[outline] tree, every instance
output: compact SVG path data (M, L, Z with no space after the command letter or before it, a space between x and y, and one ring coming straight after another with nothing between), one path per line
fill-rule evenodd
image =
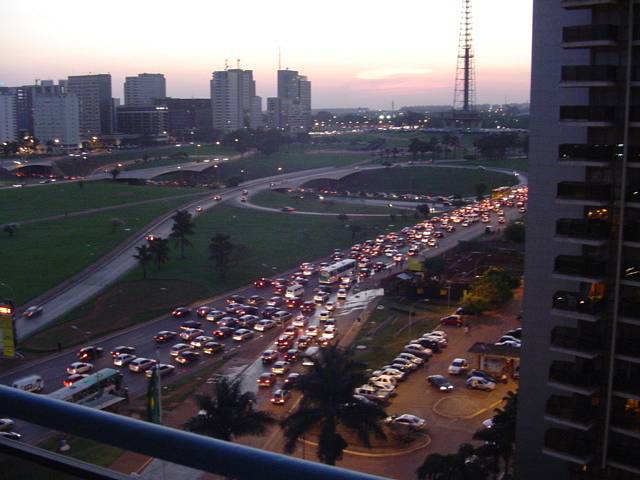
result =
M482 200L487 191L487 185L484 183L478 183L475 185L475 189L477 200Z
M467 291L463 295L461 302L461 307L475 315L481 315L485 311L489 309L490 305L486 299L481 297L476 294Z
M230 263L232 254L237 248L230 240L230 236L224 234L218 233L211 238L209 245L209 258L215 262L215 268L220 278L223 279L226 277L227 270Z
M374 435L380 438L386 438L379 422L387 415L378 404L357 401L353 397L353 389L366 381L364 365L353 360L353 350L344 350L333 344L322 351L308 372L302 375L298 385L302 395L300 403L296 410L285 418L282 423L286 440L285 452L293 453L297 440L313 429L317 429L319 433L317 453L320 461L333 466L341 457L347 442L336 430L341 426L354 432L365 446L370 447L370 436Z
M231 380L223 376L214 384L212 396L206 395L200 395L196 397L200 412L186 422L187 429L193 432L226 441L231 441L237 437L245 435L264 435L268 426L277 422L269 412L255 410L256 396L251 392L243 392L240 378Z
M445 271L446 265L445 260L441 254L440 256L433 257L427 258L423 261L423 265L428 276L432 277L441 275Z
M143 279L147 279L147 266L153 259L153 253L151 249L148 244L144 244L136 247L137 253L132 256L137 259L139 264L143 270Z
M484 480L488 478L489 472L487 466L482 457L478 455L479 449L474 448L472 445L466 443L461 445L456 453L448 454L434 454L428 455L422 465L416 471L418 479L439 480Z
M168 263L170 251L168 239L158 237L150 242L150 250L153 256L154 261L158 268L163 264Z
M512 222L506 227L505 232L505 237L508 241L516 243L524 243L525 239L525 226L523 222Z
M225 182L225 184L228 188L232 188L237 186L244 180L242 177L238 176L233 176L228 178Z
M431 211L431 207L427 204L420 204L415 207L416 212L417 212L427 218Z
M115 218L110 218L108 222L111 230L111 233L115 233L118 229L123 227L124 226L124 222L122 219L113 217Z
M5 224L3 227L3 231L8 234L9 237L13 237L18 227L19 226L15 223L8 223L10 224Z
M119 175L120 175L121 171L118 167L114 167L114 168L109 171L111 172L109 172L112 177L112 179L114 182Z
M171 218L174 222L170 235L180 247L181 259L185 259L184 250L186 246L192 245L187 236L195 234L194 229L195 225L192 219L192 215L186 210L178 210Z

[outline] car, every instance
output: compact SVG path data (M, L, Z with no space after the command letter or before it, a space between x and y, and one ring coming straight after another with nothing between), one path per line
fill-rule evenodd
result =
M201 206L196 206L195 211L197 213L202 213L204 210L205 209Z
M283 305L284 303L284 298L280 296L273 296L267 300L267 305L270 306L275 307L279 307Z
M284 206L286 207L282 207L281 210L283 212L295 212L295 208L288 206Z
M417 339L411 340L411 344L417 344L423 347L431 350L435 353L441 353L442 349L439 343L433 339L425 338L421 338Z
M292 322L292 326L297 327L305 327L307 323L307 319L304 315L299 315L294 318Z
M0 431L4 432L11 431L14 427L15 423L12 419L6 418L0 418Z
M330 340L334 339L337 334L337 330L334 325L331 325L326 327L323 331L320 338Z
M398 381L402 381L406 379L409 372L394 368L389 365L385 365L380 369L372 372L372 377L376 377L388 375L393 377L397 379Z
M110 355L114 358L122 354L134 354L136 350L135 347L127 346L118 346L114 348L110 351Z
M321 311L319 315L319 320L322 322L327 320L331 318L332 317L332 313L328 311Z
M469 368L469 364L467 360L463 358L455 358L451 363L448 368L448 373L452 375L460 375Z
M290 349L285 353L284 357L284 361L285 361L290 364L294 363L298 360L299 356L300 353L298 349L292 348L294 349Z
M26 318L31 318L40 315L43 311L43 307L40 305L33 305L24 310L25 311L21 314Z
M196 309L196 315L201 318L205 318L209 312L213 310L213 307L205 306L201 306Z
M21 438L21 434L11 431L12 432L0 431L0 437L3 438L10 440L19 441Z
M89 360L94 360L101 356L103 352L103 348L94 346L89 346L81 348L76 354L76 356L80 361Z
M521 340L511 335L504 334L498 341L498 342L509 341L520 343L521 343Z
M245 301L245 297L241 295L237 294L233 294L226 298L226 303L227 305L236 304L243 304Z
M483 390L488 391L493 391L496 387L496 383L490 381L482 377L471 377L466 380L466 384L467 388Z
M189 320L184 322L179 326L180 330L196 329L200 329L202 326L202 322L191 320Z
M225 316L217 322L220 327L225 327L234 328L234 329L238 327L238 319L234 317L229 316Z
M225 346L224 344L214 341L209 341L205 343L204 343L202 347L202 351L206 354L211 355L215 354L216 352L224 350Z
M371 385L363 385L354 389L354 394L361 396L369 400L379 403L387 403L391 396L391 393L386 391L380 390Z
M161 378L162 377L172 374L176 370L174 365L159 363L155 368ZM144 373L147 378L151 378L153 374L154 368L147 369Z
M259 295L253 295L247 299L247 304L254 306L258 306L261 305L266 302L265 298Z
M497 346L507 346L512 347L519 348L522 346L521 342L510 340L503 340L505 341L500 341L495 343L494 345Z
M515 338L516 340L521 341L522 337L522 328L520 327L518 328L506 331L504 335L508 335Z
M464 323L460 315L456 314L452 314L454 315L449 315L441 318L439 322L443 325L461 327Z
M197 352L189 350L180 353L179 355L175 357L175 361L183 365L188 365L197 362L200 358L200 354Z
M245 305L241 304L240 306L236 308L235 313L235 314L240 316L247 315L251 315L256 316L258 315L260 311L258 307L249 305Z
M313 298L314 302L318 303L322 303L327 302L330 296L328 293L320 291L321 292L316 293Z
M393 415L388 417L383 421L388 425L395 427L399 427L414 431L423 430L426 426L426 421L423 419L417 416L409 414L404 414L400 415Z
M222 196L220 195L215 195L211 198L215 201L220 201L222 200Z
M404 347L403 352L410 353L419 357L423 358L427 358L432 356L433 350L426 348L419 344L409 344Z
M271 369L272 373L276 374L277 375L284 375L288 373L290 368L287 362L283 361L276 361L273 365Z
M156 361L148 358L139 357L129 363L128 367L130 371L135 372L143 372L156 364Z
M262 309L261 316L266 319L271 319L279 310L279 308L270 306L266 306L263 310Z
M242 342L251 339L254 335L253 331L246 329L239 329L234 332L232 336L233 340L240 342Z
M271 286L272 282L268 279L264 277L259 277L261 278L256 279L253 283L256 288L265 288Z
M299 298L288 298L285 303L287 308L291 310L299 308L302 305L303 301Z
M312 339L308 336L307 335L303 335L298 338L296 342L296 346L298 350L304 350L308 348L311 344L312 343Z
M74 362L66 368L66 372L70 375L90 372L93 368L93 364L84 362Z
M419 366L423 366L425 364L425 360L421 358L410 353L404 352L399 354L396 358L405 360L415 364Z
M177 332L164 330L159 332L153 337L153 338L156 343L164 343L170 340L171 340L177 336Z
M276 376L274 373L268 372L264 372L266 373L261 374L259 378L257 379L257 383L259 387L270 387L276 383Z
M260 318L255 315L250 314L246 314L241 316L238 320L238 325L244 328L253 329L257 323L260 319Z
M183 330L179 335L180 338L185 341L190 341L198 336L203 335L204 331L200 329L188 328L190 329Z
M432 386L438 390L442 392L449 392L453 390L453 386L444 376L440 375L429 375L427 379L428 384Z
M213 330L212 335L213 333L214 337L223 339L229 337L233 335L234 329L230 327L227 327L223 326Z
M279 356L278 352L277 351L272 349L268 349L268 350L263 351L261 355L261 360L263 364L269 364L274 362L278 360Z
M114 366L125 366L127 365L137 358L135 355L127 353L122 353L113 358L113 362Z
M346 289L342 288L338 289L337 298L339 300L346 300L348 294Z
M284 380L284 388L288 388L289 389L293 388L297 385L300 380L301 376L301 374L297 372L290 372Z
M498 383L498 379L494 376L482 370L477 369L473 369L467 373L467 377L468 379L474 377L479 377L483 378L489 382Z
M370 379L370 385L374 387L376 389L381 391L386 392L390 395L393 396L397 395L396 388L394 384L372 381Z
M64 387L68 387L72 385L78 381L83 379L84 378L88 377L88 375L86 374L75 374L68 376L63 382Z
M205 317L207 321L212 322L216 322L222 318L226 315L226 312L219 310L215 309L211 309L207 314L206 317Z
M272 404L277 405L281 405L285 403L289 399L290 395L290 393L288 389L277 389L273 394L270 400Z
M181 352L186 351L191 349L191 345L184 343L179 343L172 346L169 352L171 356L176 356L180 354Z
M330 312L334 312L336 308L336 307L335 303L331 302L327 302L324 306L325 309Z
M186 316L190 315L191 311L192 310L186 307L178 307L173 310L171 315L175 318L182 318Z
M433 337L439 337L444 339L448 339L448 334L444 331L440 330L436 330L427 333L422 336L424 337L428 337L426 336Z
M253 329L256 331L266 331L271 329L275 327L276 326L276 322L272 320L268 319L263 319L259 321L254 325Z
M204 346L204 344L208 342L213 341L213 337L212 337L205 335L200 335L191 340L190 345L195 348L199 348L203 346Z
M448 345L448 340L440 336L435 336L429 333L424 335L420 338L427 340L429 340L435 343L441 348L446 348Z
M284 310L280 310L273 315L272 319L278 323L283 323L287 321L292 318L292 314L289 312Z
M316 326L309 326L305 331L305 335L309 337L317 337L319 334L319 328Z
M301 304L300 309L303 314L312 314L316 311L316 306L315 302L311 301L306 301Z

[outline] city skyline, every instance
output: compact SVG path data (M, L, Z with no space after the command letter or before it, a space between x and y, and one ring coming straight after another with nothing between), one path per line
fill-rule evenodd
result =
M233 69L240 57L240 68L253 70L258 94L264 98L275 95L279 47L282 52L282 67L304 72L314 83L314 108L333 107L355 107L390 108L392 100L396 106L423 104L448 104L452 103L460 8L459 1L444 5L433 2L406 1L404 9L392 10L373 7L365 11L356 6L330 2L305 17L282 1L277 12L262 4L251 4L251 16L230 5L212 7L196 5L178 10L165 8L166 2L154 3L154 9L146 9L144 4L127 4L127 15L123 18L118 9L124 2L116 2L113 10L105 12L101 23L89 22L71 8L52 12L46 19L31 15L33 8L12 0L7 3L0 36L3 44L11 44L28 19L30 34L21 47L4 53L6 68L0 69L0 85L9 86L33 83L34 79L56 79L90 73L112 73L114 97L122 98L124 77L146 72L166 74L168 97L207 98L211 71L224 69L225 58ZM489 4L474 3L474 36L477 61L477 103L528 102L529 94L531 2L497 0ZM85 3L79 11L92 11ZM272 28L277 20L283 28ZM238 21L243 35L237 34ZM235 22L215 19L239 19ZM60 25L74 27L60 30Z

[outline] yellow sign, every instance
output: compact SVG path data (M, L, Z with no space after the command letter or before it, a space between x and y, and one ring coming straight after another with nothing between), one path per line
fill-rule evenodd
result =
M424 267L422 259L413 257L408 258L408 270L416 272L420 272L424 270Z
M14 357L16 353L16 341L15 337L13 313L14 307L12 302L2 301L0 304L0 336L2 348L2 356L9 357Z

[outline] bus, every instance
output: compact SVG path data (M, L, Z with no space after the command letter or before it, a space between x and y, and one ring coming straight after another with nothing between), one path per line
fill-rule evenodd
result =
M338 282L343 277L350 277L357 265L357 261L354 259L346 259L325 267L321 268L319 278L319 283L324 284L332 284Z
M123 377L122 373L115 369L109 368L105 368L78 381L70 386L51 392L48 397L99 409L103 409L120 402L126 399L126 392L123 388Z

